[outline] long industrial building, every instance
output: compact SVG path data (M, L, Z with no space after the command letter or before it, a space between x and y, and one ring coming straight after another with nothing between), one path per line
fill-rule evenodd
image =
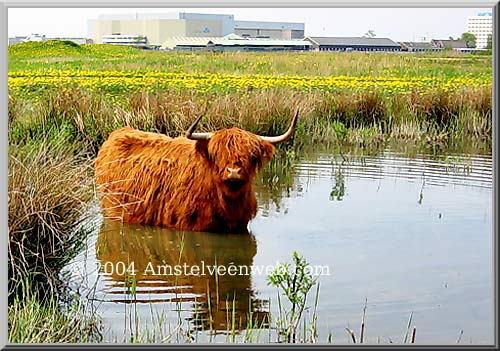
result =
M288 39L253 38L243 37L236 34L230 34L223 37L173 37L165 41L162 48L167 50L188 51L308 51L311 45L309 41L301 39Z
M401 50L401 45L388 38L375 38L353 37L309 37L309 36L304 39L312 43L312 49L316 51L372 51L376 52L380 51L389 52L396 52Z
M218 14L184 13L176 13L153 14L139 13L128 15L103 15L94 20L89 21L89 26L91 30L91 37L95 43L103 43L103 38L112 35L145 36L150 45L162 45L168 38L177 37L222 37L233 33L245 38L261 38L290 40L291 39L303 39L305 28L305 23L275 22L235 21L234 15Z

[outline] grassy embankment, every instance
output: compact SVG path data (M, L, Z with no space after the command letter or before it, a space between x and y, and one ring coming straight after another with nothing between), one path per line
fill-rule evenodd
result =
M78 226L86 220L87 206L95 196L91 165L97 149L111 131L123 124L176 136L182 132L200 112L207 116L200 125L200 130L211 130L236 125L256 133L272 135L284 131L294 108L301 106L301 118L293 141L286 144L297 148L311 142L373 146L393 142L410 141L421 145L452 144L458 140L491 141L491 57L460 55L420 55L333 53L242 53L210 54L144 52L128 48L49 42L21 44L9 47L9 302L9 321L10 341L76 340L66 338L74 332L75 325L92 326L92 320L79 320L81 314L70 314L58 320L57 293L61 291L59 271L81 247L86 231ZM54 320L65 321L67 335L47 336L45 324L29 324L29 316L54 314ZM32 302L19 303L27 295Z
M13 109L8 118L13 130L34 132L41 121L48 124L61 123L71 127L76 137L91 141L97 148L113 128L126 124L178 136L199 112L208 115L199 128L214 129L236 125L256 133L269 134L277 133L284 129L293 109L300 105L302 113L294 143L326 141L336 143L368 144L407 140L419 143L447 143L461 138L491 140L491 94L492 78L491 57L447 54L418 55L398 54L328 53L225 53L221 54L144 52L139 50L93 45L66 45L59 43L30 43L9 48L9 87ZM19 134L13 133L14 141Z

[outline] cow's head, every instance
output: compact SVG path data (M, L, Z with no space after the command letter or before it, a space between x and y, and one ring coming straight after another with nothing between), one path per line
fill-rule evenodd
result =
M272 159L275 148L273 145L285 141L293 135L298 117L298 110L297 110L288 130L283 134L279 136L260 136L238 128L223 129L212 133L194 133L196 126L202 117L201 115L190 127L186 133L186 137L196 141L196 149L201 155L207 159L213 175L221 186L226 196L233 197L238 197L241 193L247 184L253 183L254 178L258 171Z

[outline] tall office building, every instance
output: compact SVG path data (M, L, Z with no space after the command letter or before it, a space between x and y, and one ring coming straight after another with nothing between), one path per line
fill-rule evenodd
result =
M476 43L476 48L486 48L488 35L492 35L492 12L486 12L484 13L480 13L476 16L468 17L467 22L467 32L474 34L477 38Z

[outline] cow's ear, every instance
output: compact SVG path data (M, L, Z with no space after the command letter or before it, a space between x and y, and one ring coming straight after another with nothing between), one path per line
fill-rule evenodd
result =
M196 151L200 154L205 158L208 158L208 144L209 140L201 139L203 140L197 140L195 146Z
M271 160L273 156L275 149L274 145L268 142L263 142L261 148L261 156L263 160L263 161L267 162Z

